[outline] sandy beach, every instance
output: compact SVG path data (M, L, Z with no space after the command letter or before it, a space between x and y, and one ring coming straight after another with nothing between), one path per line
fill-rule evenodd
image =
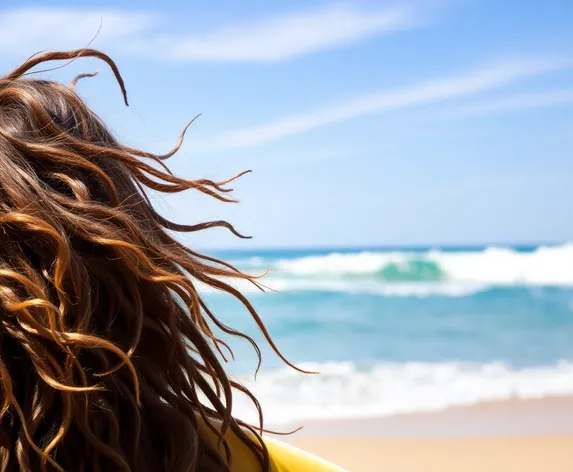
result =
M356 420L309 422L303 430L283 440L330 460L353 472L377 472L381 471L406 472L421 471L460 472L512 472L573 472L573 398L553 398L536 400L520 400L482 404L469 407L453 408L440 412Z
M573 468L573 436L534 436L532 437L464 438L447 440L431 439L343 438L324 438L293 440L292 443L304 449L326 458L353 472L378 472L382 471L405 472L435 471L446 472L571 472Z

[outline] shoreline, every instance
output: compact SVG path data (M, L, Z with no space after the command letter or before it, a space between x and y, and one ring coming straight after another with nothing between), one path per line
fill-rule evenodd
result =
M563 396L534 399L517 399L485 402L464 406L457 406L435 411L410 413L379 417L340 419L324 419L295 422L284 425L269 425L270 429L281 431L291 431L303 426L301 430L296 433L296 437L377 437L400 438L441 438L506 436L573 435L573 396Z
M282 436L278 439L322 457L353 472L377 472L385 470L396 472L438 471L443 472L514 472L568 472L573 470L573 397L554 397L532 400L516 400L482 403L470 406L456 407L437 412L401 415L383 418L311 421L304 423L304 429L289 436Z

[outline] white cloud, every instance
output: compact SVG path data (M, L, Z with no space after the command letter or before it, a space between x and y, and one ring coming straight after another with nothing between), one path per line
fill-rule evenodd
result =
M487 116L502 113L552 107L570 106L573 102L573 90L554 90L548 91L522 94L494 99L468 104L448 110L445 114L440 114L440 117L460 118L464 117L481 116Z
M121 39L130 37L143 31L152 24L152 18L149 14L109 9L94 10L62 8L23 8L10 10L0 10L0 55L17 55L22 54L29 55L35 52L52 49L62 49L66 50L84 47L94 37L101 23L102 27L96 41L97 46L107 45Z
M368 95L337 105L324 108L317 111L293 116L252 128L230 131L220 137L219 141L224 148L238 148L256 146L289 136L304 133L314 129L368 115L442 101L475 94L498 88L527 77L542 74L565 67L563 62L545 61L507 61L501 64L475 71L468 74L434 80L410 87L382 91Z
M414 27L422 22L421 14L413 8L405 6L373 10L361 10L345 5L335 4L321 9L285 14L215 31L204 35L167 35L141 39L132 43L129 47L131 51L146 55L153 55L163 59L187 61L269 62L286 60L299 56L355 42L378 34L387 33Z
M350 4L334 4L318 9L285 13L201 34L183 34L175 35L154 31L160 25L155 14L118 9L51 8L38 7L0 10L0 55L24 54L49 49L70 49L85 46L98 30L101 21L102 29L95 43L98 47L110 45L119 51L166 60L187 61L256 62L267 62L287 60L295 57L345 45L376 35L415 27L425 22L421 10L406 6L371 9L359 9ZM178 21L174 12L170 20Z

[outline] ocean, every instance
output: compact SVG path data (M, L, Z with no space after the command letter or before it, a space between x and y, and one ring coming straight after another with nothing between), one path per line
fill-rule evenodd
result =
M325 249L310 250L215 251L211 253L252 274L270 270L262 281L271 291L263 293L247 283L235 285L250 297L278 347L290 361L307 370L318 371L321 375L301 374L284 365L266 345L250 315L229 296L202 288L203 293L216 314L233 327L253 336L263 349L263 364L255 382L253 375L256 366L254 354L248 343L237 340L231 343L237 360L228 363L231 374L256 393L263 407L266 421L273 424L290 423L307 419L356 418L428 411L485 401L573 394L573 244L545 246L513 247ZM255 420L254 411L243 398L236 399L234 413L248 421Z

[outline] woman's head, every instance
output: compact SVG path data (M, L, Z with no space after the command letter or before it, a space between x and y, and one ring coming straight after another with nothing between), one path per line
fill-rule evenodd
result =
M227 470L224 433L231 428L254 453L265 470L268 466L268 456L256 433L245 434L245 427L231 416L232 390L245 390L227 378L220 361L228 348L212 331L244 336L219 322L196 292L195 283L206 284L239 298L267 335L250 303L225 280L233 277L257 282L227 264L197 253L177 242L168 232L193 232L219 225L237 232L223 220L187 226L173 223L158 214L147 199L145 188L169 194L193 189L223 201L232 201L224 182L178 179L162 163L179 148L161 157L122 145L70 87L54 82L28 78L30 69L44 62L88 56L100 58L112 68L127 102L123 81L112 59L97 51L85 49L68 53L48 53L36 56L0 80L0 470L155 471ZM221 437L222 454L211 448L199 424L209 425L221 422L214 432Z

